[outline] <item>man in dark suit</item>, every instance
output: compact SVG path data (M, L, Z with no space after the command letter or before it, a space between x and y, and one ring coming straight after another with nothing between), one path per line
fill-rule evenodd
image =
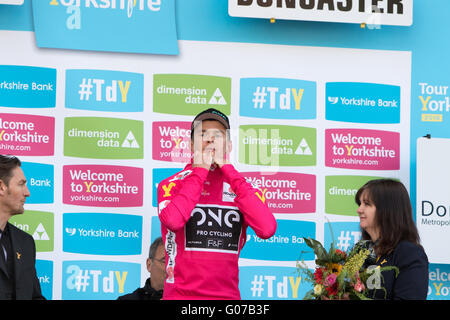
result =
M30 235L12 225L8 221L12 216L23 213L25 200L30 194L26 184L26 180L23 172L21 168L21 162L17 157L11 156L0 155L0 300L32 300L46 299L42 296L40 286L35 267L36 251L34 240Z

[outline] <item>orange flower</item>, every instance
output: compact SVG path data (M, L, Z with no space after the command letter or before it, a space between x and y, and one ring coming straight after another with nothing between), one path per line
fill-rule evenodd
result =
M341 272L343 266L340 264L334 263L331 263L327 264L328 271L329 270L333 273L337 275L339 275Z

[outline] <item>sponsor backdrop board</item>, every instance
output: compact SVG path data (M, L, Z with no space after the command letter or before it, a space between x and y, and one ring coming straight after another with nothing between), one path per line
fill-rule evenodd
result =
M432 7L425 1L414 1L414 8L404 1L401 23L407 27L388 27L374 14L355 24L278 21L273 25L264 19L244 19L228 16L228 1L213 2L205 0L176 1L179 56L159 56L98 52L116 50L107 47L91 52L36 48L31 0L23 0L14 5L0 5L0 29L29 32L0 31L0 38L5 45L0 52L0 145L2 153L12 153L21 156L31 195L27 202L25 214L10 221L35 237L37 248L37 271L44 294L48 299L113 299L144 284L148 274L145 264L149 244L160 234L155 195L158 182L180 170L189 159L189 123L199 110L212 106L229 115L233 126L233 160L247 179L261 188L280 225L275 236L262 242L250 232L240 260L241 293L244 299L301 299L307 289L295 271L295 260L303 258L313 267L311 252L305 252L301 237L312 234L327 245L334 239L344 250L361 238L353 195L364 182L377 177L391 177L401 180L409 189L418 222L423 220L420 210L441 220L446 204L427 199L416 186L418 139L428 133L433 137L448 138L449 86L448 42L442 40L448 27L450 4L447 0L435 0ZM448 299L448 261L431 260L428 299ZM76 7L72 13L65 13L76 33ZM387 0L376 2L379 8L389 10ZM165 53L174 54L178 48L166 46ZM141 12L134 9L132 17L121 20L137 19ZM323 7L330 14L330 4ZM360 22L368 24L360 29Z
M169 58L160 56L142 57L136 55L118 59L99 53L84 60L84 52L43 52L32 45L32 33L3 33L1 38L14 43L1 53L1 60L10 63L2 66L2 97L0 119L2 153L13 153L22 157L33 195L26 204L27 212L11 221L34 236L37 243L38 258L52 262L51 297L55 299L112 299L143 284L148 275L144 265L150 242L161 232L157 216L155 191L159 181L181 169L190 159L190 123L196 112L214 106L229 115L231 122L232 160L248 181L259 187L278 221L277 233L269 240L260 240L250 229L241 256L243 298L301 298L306 288L294 272L297 259L313 264L314 256L301 237L313 237L330 242L328 220L342 248L347 248L359 238L353 197L358 187L373 177L393 177L409 183L409 110L411 54L407 52L379 51L235 43L216 43L213 47L204 42L179 41L184 55ZM267 285L279 283L279 292L260 294L249 286L253 281L260 284L260 277ZM252 59L256 55L268 61L275 54L283 61L283 65ZM13 98L20 91L27 92L20 102ZM398 76L394 79L386 75L394 70ZM374 108L383 116L374 117ZM377 63L367 65L365 58ZM49 273L48 263L41 266ZM261 269L251 269L255 262Z

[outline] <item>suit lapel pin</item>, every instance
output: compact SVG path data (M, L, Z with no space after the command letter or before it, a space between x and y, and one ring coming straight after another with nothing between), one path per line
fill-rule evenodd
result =
M20 260L21 258L21 253L17 252L16 251L17 259Z

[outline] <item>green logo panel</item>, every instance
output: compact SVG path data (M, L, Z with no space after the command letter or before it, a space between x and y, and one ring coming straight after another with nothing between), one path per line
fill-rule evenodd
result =
M91 117L66 117L64 124L64 155L67 156L96 159L143 159L144 152L143 148L144 142L143 121L136 120L109 118Z
M37 211L25 210L23 214L18 215L14 215L9 221L13 225L31 235L35 241L36 247L37 252L50 252L54 250L54 214L50 212Z
M292 126L270 125L242 125L239 131L239 162L252 165L277 166L316 166L316 128Z
M228 115L230 114L231 108L231 78L205 75L173 74L154 74L154 81L153 96L154 111L160 113L183 115L195 115L204 110L210 108L214 108Z
M365 176L340 175L338 176L325 176L325 213L348 216L358 216L357 211L358 206L355 202L355 196L358 190L367 182L374 179L379 179L381 177Z

